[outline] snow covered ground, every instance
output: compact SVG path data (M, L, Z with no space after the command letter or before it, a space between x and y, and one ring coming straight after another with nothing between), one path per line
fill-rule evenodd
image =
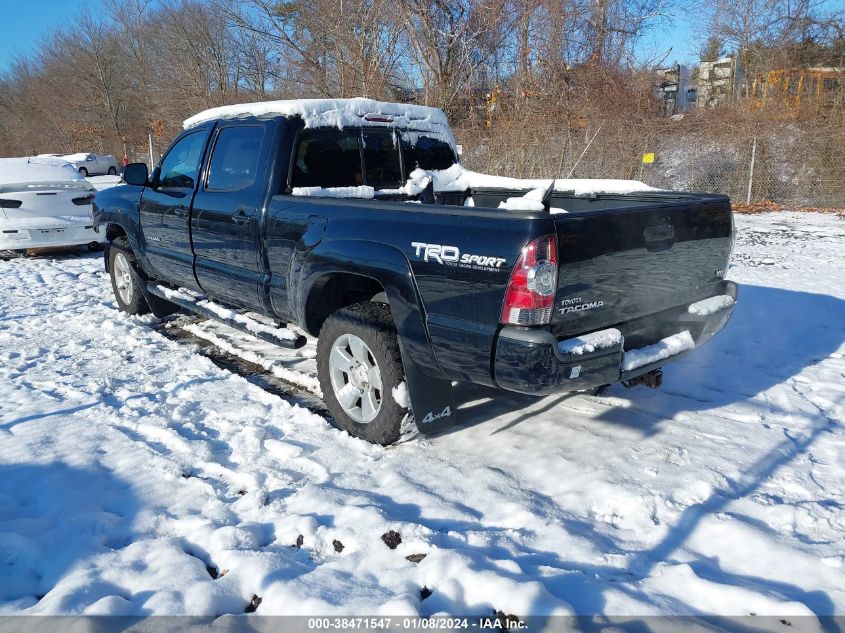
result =
M488 614L494 609L513 614L845 614L845 220L833 215L769 214L737 217L739 234L731 277L742 284L737 310L726 331L689 358L667 367L662 391L613 387L601 397L562 394L539 400L472 387L461 388L463 424L446 432L385 449L352 439L329 426L325 420L216 365L192 345L165 337L163 323L118 315L99 255L48 255L0 262L0 614L241 614L257 595L259 614ZM315 394L313 347L281 352L217 325L182 321L183 326Z

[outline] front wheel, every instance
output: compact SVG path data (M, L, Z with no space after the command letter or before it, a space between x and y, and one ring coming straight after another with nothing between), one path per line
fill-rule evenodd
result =
M113 290L118 307L121 311L135 315L145 314L149 312L149 307L141 291L137 276L133 271L132 267L134 259L131 249L125 239L125 237L114 241L109 252L109 271Z
M396 330L388 304L365 302L338 310L326 320L319 335L317 347L318 375L326 406L333 417L337 427L355 437L383 445L389 445L400 439L403 418L410 412L395 401L393 391L405 380Z
M115 167L112 166L108 168L108 175L112 175L113 176L117 174L117 171Z
M84 167L80 167L78 171L83 177L88 177L89 173L87 169Z

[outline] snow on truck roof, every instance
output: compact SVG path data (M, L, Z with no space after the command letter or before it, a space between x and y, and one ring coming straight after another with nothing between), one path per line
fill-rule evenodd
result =
M383 102L359 97L347 99L312 99L267 101L224 106L208 109L185 120L183 125L186 129L204 122L220 119L254 116L300 116L307 127L383 126L387 124L394 127L439 133L447 138L454 146L454 141L445 115L441 109L418 105Z
M66 160L52 157L18 157L16 158L0 158L0 186L14 184L78 181L84 181L83 177Z

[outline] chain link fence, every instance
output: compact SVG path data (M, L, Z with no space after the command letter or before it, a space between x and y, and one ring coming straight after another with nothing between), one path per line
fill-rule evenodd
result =
M845 208L845 119L842 114L816 117L803 121L787 118L764 120L759 117L720 117L711 112L706 116L689 115L672 119L569 125L498 125L492 128L478 127L457 128L456 136L463 149L462 161L467 168L481 172L525 178L547 178L552 177L637 179L659 188L693 192L724 193L735 202L772 202L795 207ZM645 153L654 153L653 163L644 164L642 158Z

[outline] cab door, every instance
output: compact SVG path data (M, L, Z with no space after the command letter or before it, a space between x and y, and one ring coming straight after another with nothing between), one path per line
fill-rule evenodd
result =
M261 239L263 227L263 202L266 196L267 169L272 127L269 121L257 121L246 123L222 123L214 131L210 145L210 155L204 179L196 194L191 211L191 229L197 279L204 292L213 297L242 306L263 309L263 287L269 276L265 265Z
M94 155L95 165L95 169L97 174L107 174L110 166L109 160L106 156L100 155Z
M194 273L189 222L190 211L196 189L200 167L211 127L190 130L177 139L164 156L149 185L144 189L140 203L140 220L146 255L153 273L158 277L178 285L199 290Z
M85 169L86 175L96 175L96 162L93 154L86 154L84 158L78 165L78 169Z

